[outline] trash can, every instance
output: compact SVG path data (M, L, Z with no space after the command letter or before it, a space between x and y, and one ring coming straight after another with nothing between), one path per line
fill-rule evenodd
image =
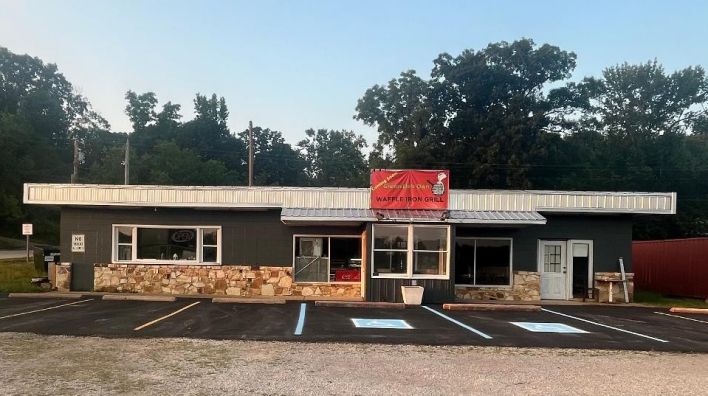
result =
M403 302L407 305L421 305L424 291L424 287L420 286L401 286L401 289L403 298Z

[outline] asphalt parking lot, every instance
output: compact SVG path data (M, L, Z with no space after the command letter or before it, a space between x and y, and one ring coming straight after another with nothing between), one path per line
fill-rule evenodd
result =
M396 309L321 307L312 303L290 302L278 305L213 303L207 299L178 299L174 302L106 301L94 296L75 300L10 298L0 299L0 332L25 332L38 334L111 337L186 337L190 338L322 342L346 342L423 345L463 345L603 349L690 352L708 352L708 317L701 315L670 314L667 309L612 306L546 306L539 312L516 312L444 311L441 306L434 305Z

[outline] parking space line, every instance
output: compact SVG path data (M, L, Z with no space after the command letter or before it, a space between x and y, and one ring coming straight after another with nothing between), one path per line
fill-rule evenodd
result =
M198 301L193 303L179 309L169 314L144 324L135 328L134 331L137 331L152 325L163 320L173 316L190 308L200 303L200 301Z
M305 319L305 315L307 303L301 303L300 308L299 316L296 328L294 334L295 335L302 335Z
M89 301L92 301L92 299L87 299L85 300L77 301L69 303L59 305L46 308L23 312L4 316L0 317L0 319L3 319L15 317L29 314L39 312L50 310L62 307L75 305L78 304Z
M669 341L653 337L639 333L619 328L611 326L596 322L581 318L555 311L544 308L542 308L542 312L543 311L551 313L573 319L592 324L599 326L626 333L645 338L664 343L668 343Z
M708 321L704 321L692 318L682 316L678 315L669 314L660 312L653 312L656 314L672 317L679 318L691 321L708 324Z
M423 306L421 307L435 314L472 332L486 339L492 339L492 337L480 331L457 320L435 310L427 306Z

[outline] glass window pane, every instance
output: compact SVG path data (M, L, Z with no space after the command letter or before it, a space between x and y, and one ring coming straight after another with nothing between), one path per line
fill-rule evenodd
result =
M119 245L118 248L118 260L122 260L123 261L128 260L132 260L132 246L128 245Z
M205 262L210 262L212 263L217 262L217 247L206 246L204 247L203 248L203 254L202 261Z
M476 284L481 285L506 285L510 284L510 264L511 240L496 240L478 239L476 250Z
M118 243L132 243L132 228L130 227L116 227L116 230L118 234Z
M475 239L459 238L454 242L456 243L454 259L455 261L455 284L461 284L470 285L474 283L474 259Z
M373 260L373 267L374 275L387 274L403 274L407 273L407 252L391 251L374 251Z
M203 245L211 245L216 246L218 240L217 236L218 232L218 229L204 229L202 230L203 240Z
M446 275L446 252L414 252L414 263L413 274L439 275Z
M414 250L433 250L438 251L447 249L447 229L438 227L414 227Z
M357 282L361 280L361 239L357 238L330 238L330 246L331 250L330 261L330 269L329 280L337 282Z
M137 233L137 259L170 260L196 260L196 229L144 228L138 228Z
M328 282L328 257L308 256L301 256L295 258L294 279L295 282Z
M374 241L374 249L407 249L408 228L399 226L378 226L378 225L374 227L375 240Z

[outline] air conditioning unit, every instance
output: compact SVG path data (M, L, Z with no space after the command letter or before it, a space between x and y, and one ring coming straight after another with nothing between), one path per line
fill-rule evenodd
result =
M323 238L300 238L300 257L322 257Z

